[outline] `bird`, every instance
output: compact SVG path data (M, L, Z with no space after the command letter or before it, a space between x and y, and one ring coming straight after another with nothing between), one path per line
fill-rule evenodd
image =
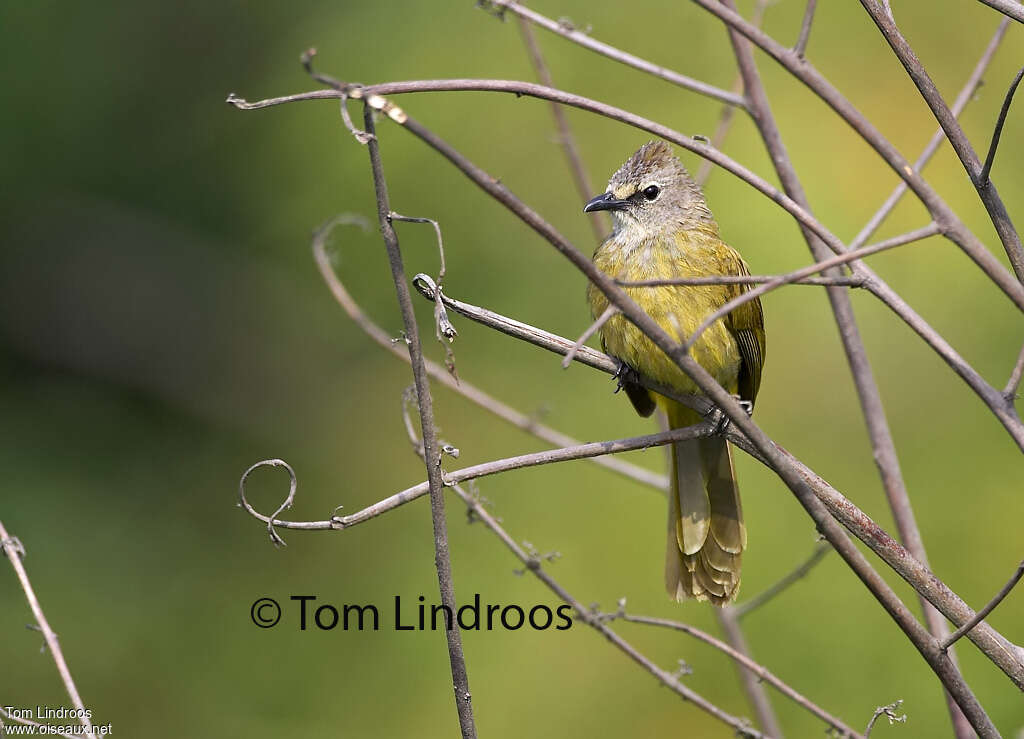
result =
M594 252L593 261L598 269L621 283L718 275L745 276L751 272L740 254L722 241L718 227L701 190L664 140L644 144L612 175L606 191L587 202L583 212L607 211L612 215L613 230ZM731 449L722 434L673 443L664 586L673 600L695 599L723 607L736 598L747 539ZM618 363L619 384L638 413L647 418L660 406L671 428L681 428L703 421L701 414L671 399L648 390L636 381L645 377L683 394L702 394L696 383L622 313L615 313L600 328L601 347ZM766 344L762 306L757 298L741 305L708 327L696 340L689 355L751 411L760 386ZM664 330L677 341L686 341L710 314L750 287L737 284L625 287L625 292ZM587 287L587 297L594 320L604 314L610 302L592 282Z

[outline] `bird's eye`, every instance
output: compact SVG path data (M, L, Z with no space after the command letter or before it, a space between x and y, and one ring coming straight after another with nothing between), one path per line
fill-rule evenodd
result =
M656 185L651 185L647 187L641 192L643 196L647 201L652 201L656 199L660 193L660 188Z

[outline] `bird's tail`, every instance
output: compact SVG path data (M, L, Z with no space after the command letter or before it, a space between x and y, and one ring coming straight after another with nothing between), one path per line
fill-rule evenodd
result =
M739 588L742 553L746 546L746 534L730 448L725 439L715 436L696 440L677 442L672 445L673 465L669 500L668 529L665 581L668 594L678 601L690 598L708 600L721 607L733 600ZM696 412L677 403L669 402L666 406L670 428L678 428L695 424L703 420Z

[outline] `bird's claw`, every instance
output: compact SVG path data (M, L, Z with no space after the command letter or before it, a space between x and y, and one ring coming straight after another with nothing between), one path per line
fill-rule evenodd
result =
M714 434L723 434L728 428L730 424L730 420L718 406L714 406L705 414L705 418L712 425Z
M621 360L613 357L616 364L616 370L612 377L617 383L614 393L621 391L626 385L633 384L639 384L639 375L636 370Z
M712 425L716 434L722 434L727 431L731 423L729 417L718 406L714 406L706 413L705 417ZM746 413L748 417L752 416L753 409L753 405L752 401L733 396L736 401Z

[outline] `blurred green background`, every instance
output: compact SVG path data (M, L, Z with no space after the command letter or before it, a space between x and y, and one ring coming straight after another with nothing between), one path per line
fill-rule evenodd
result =
M223 103L231 90L252 100L311 89L297 56L315 44L321 71L362 82L441 77L534 78L516 27L462 3L149 2L1 4L0 45L7 93L0 124L6 190L0 212L0 405L1 521L27 548L26 565L93 717L122 736L454 736L457 729L443 636L419 632L298 631L293 610L271 631L249 623L254 599L312 593L333 604L436 600L429 507L425 498L344 533L283 532L290 546L275 551L262 526L234 507L238 476L254 460L283 456L300 475L294 519L325 519L338 504L351 513L423 478L401 427L400 398L409 370L370 342L338 309L316 272L309 246L311 229L338 212L375 213L366 152L342 129L335 102L310 102L244 114ZM989 411L910 330L868 295L852 295L934 570L971 605L986 602L1021 558L1021 456ZM728 731L659 685L579 623L567 632L470 632L463 636L480 736L729 736ZM788 682L857 728L879 705L903 698L908 724L877 727L874 736L942 736L950 732L938 684L912 647L834 554L803 582L744 621L755 656ZM515 538L564 555L550 570L580 601L681 620L715 631L708 605L668 603L662 591L664 503L658 494L582 461L487 479L479 487ZM382 121L383 156L396 211L439 219L446 236L449 293L571 337L588 325L583 279L562 257L406 133ZM757 415L764 429L893 531L831 313L819 287L790 287L765 299L770 350ZM469 93L406 97L400 104L524 198L588 253L594 243L556 142L546 102ZM568 433L590 440L651 432L604 376L457 319L459 375ZM1002 387L1024 336L1019 315L954 246L935 238L870 261L989 380ZM897 180L833 114L775 64L757 56L781 129L820 219L849 240L888 194ZM807 55L913 160L934 129L934 119L857 3L825 3L819 9ZM736 72L722 24L689 3L544 0L535 9L591 28L598 38L719 86L730 86ZM691 134L712 134L720 105L600 58L538 30L557 86L628 108ZM741 598L757 593L811 553L816 532L787 489L756 463L738 455L750 540ZM897 3L897 17L947 100L956 96L1000 19L979 3ZM761 274L802 266L810 258L792 218L728 174L713 173L706 194L727 238ZM0 566L0 706L63 705L66 698L13 575ZM536 579L515 576L516 560L450 496L450 533L457 595L490 603L557 604ZM618 623L619 632L669 670L682 658L695 670L685 683L734 714L751 715L729 661L683 635ZM462 450L452 468L543 447L446 390L435 390L442 435ZM369 313L397 337L401 324L377 234L342 228L330 242L341 274ZM1008 82L1024 60L1024 30L1013 26L962 121L976 148L984 151ZM599 117L568 111L596 189L647 136ZM1024 703L1014 686L965 640L959 649L965 674L1003 733L1024 727ZM944 147L925 174L994 252L1003 252L958 160ZM1011 214L1024 226L1024 101L1010 114L994 176ZM732 157L774 180L751 122L740 119L723 147ZM400 225L408 272L437 272L436 252L429 227ZM765 28L784 43L795 42L804 2L781 0L769 8ZM262 471L253 482L253 502L264 512L275 509L288 483L281 471ZM788 736L818 736L824 727L786 700L772 696ZM1018 592L989 618L1010 639L1023 642L1024 598ZM924 209L907 200L878 238L925 224ZM665 458L654 449L628 458L660 472ZM903 598L917 610L911 590L885 572ZM419 302L421 326L430 333L430 308Z

